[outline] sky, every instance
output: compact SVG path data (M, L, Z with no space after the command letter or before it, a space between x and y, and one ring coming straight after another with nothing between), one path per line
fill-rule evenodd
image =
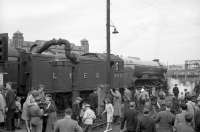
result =
M118 0L111 0L111 24L115 26L119 32L119 34L111 34L111 53L126 56L140 57L143 60L152 60L156 58L160 59L160 61L166 64L183 64L185 60L194 59L192 60L200 59L200 0L124 0L126 1ZM53 38L61 38L66 39L75 44L80 45L80 40L86 38L89 42L91 52L99 52L101 53L106 51L106 0L0 0L0 32L5 33L9 33L9 37L12 38L12 34L18 30L22 32L26 41L45 40L49 40ZM113 29L111 26L111 32Z

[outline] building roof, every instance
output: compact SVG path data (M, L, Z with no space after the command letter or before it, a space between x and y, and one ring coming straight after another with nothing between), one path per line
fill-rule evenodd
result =
M18 30L13 34L24 34L22 33Z

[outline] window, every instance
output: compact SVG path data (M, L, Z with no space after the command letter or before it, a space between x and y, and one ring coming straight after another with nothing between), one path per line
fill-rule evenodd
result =
M72 79L72 73L69 73L69 78Z
M119 71L119 62L116 62L115 65L115 70L118 71Z

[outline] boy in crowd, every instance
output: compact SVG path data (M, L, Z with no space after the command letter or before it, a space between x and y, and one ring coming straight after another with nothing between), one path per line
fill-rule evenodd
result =
M89 104L86 104L85 107L85 111L83 115L82 121L83 121L84 127L84 129L85 127L84 132L91 132L91 130L93 123L94 119L96 119L95 112L91 109Z
M15 101L16 105L15 118L16 122L15 120L16 124L16 128L19 129L20 129L20 125L21 115L21 105L20 101L21 103L21 99L22 98L18 97L16 99L16 103Z

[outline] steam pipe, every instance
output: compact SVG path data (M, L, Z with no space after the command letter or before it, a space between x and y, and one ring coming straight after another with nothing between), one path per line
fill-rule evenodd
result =
M40 54L49 48L54 45L65 45L64 50L65 50L65 54L66 58L70 59L73 63L77 63L77 61L76 57L71 54L71 49L70 42L67 40L63 39L55 40L57 39L52 39L52 40L45 42L43 46L34 52Z

